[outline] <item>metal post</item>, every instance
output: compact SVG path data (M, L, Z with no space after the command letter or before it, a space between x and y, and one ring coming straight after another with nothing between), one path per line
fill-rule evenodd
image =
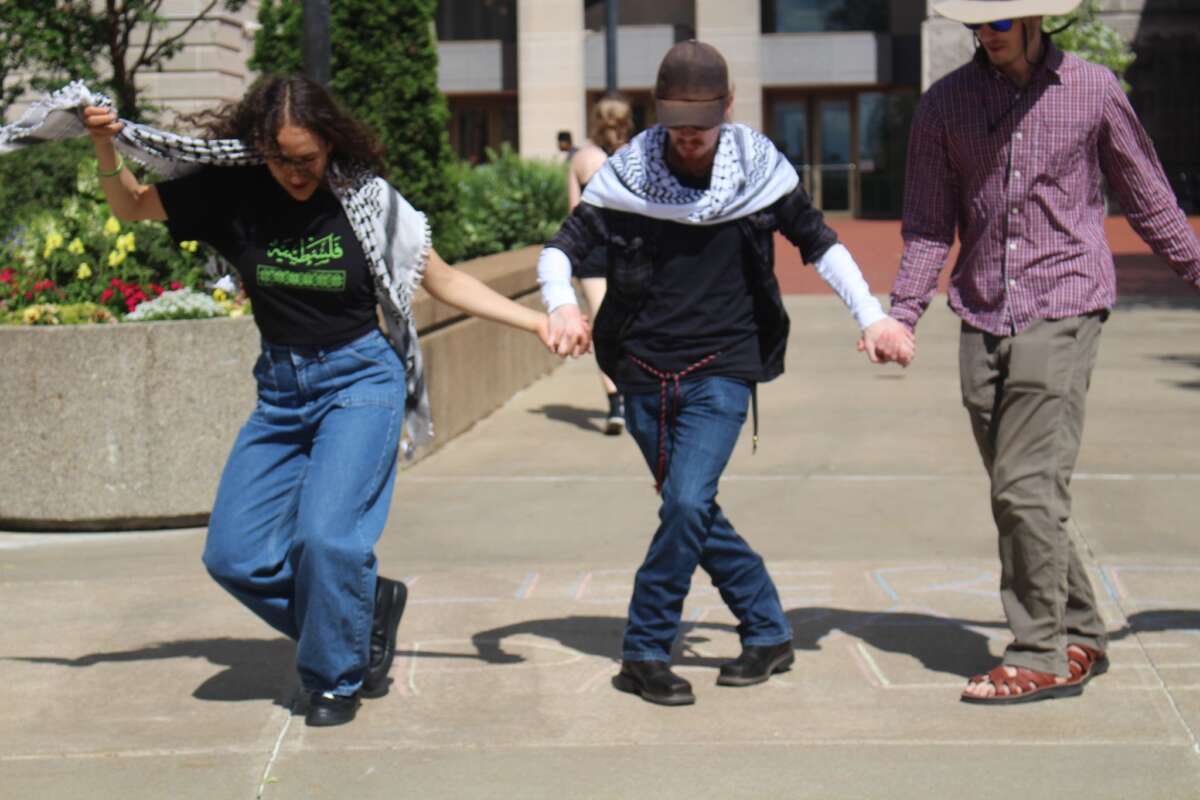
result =
M328 86L332 77L330 35L330 15L329 0L303 0L303 49L304 71L307 77L324 85Z
M619 0L606 0L606 90L611 93L617 91L618 87L617 54L617 43Z

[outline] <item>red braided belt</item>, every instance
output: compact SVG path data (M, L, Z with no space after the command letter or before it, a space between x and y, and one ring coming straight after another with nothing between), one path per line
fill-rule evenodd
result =
M721 354L718 351L680 370L672 372L658 370L635 356L629 355L630 360L660 381L660 406L658 436L658 463L655 488L657 493L661 493L667 470L666 437L668 423L673 423L678 414L680 387L681 378L710 363ZM674 394L670 415L668 415L668 385L673 382L674 386Z

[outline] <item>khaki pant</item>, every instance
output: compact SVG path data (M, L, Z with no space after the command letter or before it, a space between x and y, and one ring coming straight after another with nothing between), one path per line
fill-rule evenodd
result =
M1004 664L1067 676L1066 645L1074 642L1105 650L1106 635L1087 574L1066 529L1071 510L1070 481L1081 442L1087 392L1098 349L1103 317L1094 314L1058 320L1041 320L1015 336L998 337L963 324L960 339L960 373L963 401L969 413L975 438L991 483L992 512L998 529L1001 566L1001 599L1014 639L1004 655Z

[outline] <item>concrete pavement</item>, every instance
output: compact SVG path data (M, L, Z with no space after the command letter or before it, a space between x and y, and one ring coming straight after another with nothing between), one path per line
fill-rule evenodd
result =
M1200 796L1200 553L1195 521L1200 481L1200 306L1190 298L1130 302L1106 325L1076 482L1075 527L1113 635L1111 672L1091 684L1083 698L1004 708L980 708L956 702L966 676L989 668L1006 642L986 487L957 393L955 321L940 299L920 325L918 362L909 370L873 368L854 350L855 330L845 311L830 297L788 297L794 329L786 376L760 389L761 444L752 456L747 428L722 485L721 503L736 526L766 557L795 630L796 667L762 687L715 687L716 665L738 651L732 619L701 573L689 598L676 665L696 686L696 706L670 709L650 705L610 687L631 580L656 521L652 481L631 440L600 435L601 397L591 360L565 365L399 479L389 525L378 551L383 572L409 581L411 592L388 697L367 702L353 725L309 730L297 714L291 648L210 582L199 562L203 531L69 536L0 534L0 798L66 798L849 798L1010 797L1189 798Z

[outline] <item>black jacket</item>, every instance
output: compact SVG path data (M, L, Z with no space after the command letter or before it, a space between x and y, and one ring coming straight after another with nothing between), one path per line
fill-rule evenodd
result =
M607 374L614 374L624 336L646 298L646 291L659 259L667 254L658 252L659 231L664 222L633 213L612 211L581 202L547 245L565 252L575 268L597 247L608 246L607 293L593 324L593 340L600 368ZM777 229L798 248L806 264L814 262L838 241L836 233L825 224L822 213L814 208L803 187L799 187L762 212L726 224L737 224L753 254L752 288L755 318L763 362L763 381L771 380L783 372L789 322L774 273L774 233Z

